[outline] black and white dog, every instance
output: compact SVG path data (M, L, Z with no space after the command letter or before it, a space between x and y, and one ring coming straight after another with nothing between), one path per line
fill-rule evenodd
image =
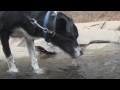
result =
M54 45L58 46L59 47L69 54L71 56L74 58L75 58L81 55L82 53L81 49L77 42L78 35L78 31L72 19L71 19L62 12L52 11L0 11L0 37L3 48L4 53L7 59L7 61L10 73L11 72L18 72L18 69L17 69L15 64L13 63L15 62L11 52L9 44L9 40L10 36L17 38L25 37L27 46L31 59L31 64L36 73L41 74L45 71L44 70L40 68L39 68L37 59L35 54L35 50L34 39L37 38L41 38L39 37L45 38L46 42L50 42Z

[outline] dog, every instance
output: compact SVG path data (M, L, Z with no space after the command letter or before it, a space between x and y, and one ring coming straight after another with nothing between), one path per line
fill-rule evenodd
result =
M44 73L44 70L38 66L38 62L35 53L35 49L34 40L37 38L44 38L46 42L51 43L57 46L69 54L72 58L76 58L83 54L80 47L77 41L78 36L79 36L77 28L74 23L72 19L67 16L64 12L56 11L0 11L0 35L1 43L3 47L3 51L6 57L9 69L9 73L10 72L16 73L19 72L15 64L15 62L11 52L9 44L9 40L10 36L14 38L18 38L25 37L26 42L28 50L31 60L31 64L35 73L40 74Z

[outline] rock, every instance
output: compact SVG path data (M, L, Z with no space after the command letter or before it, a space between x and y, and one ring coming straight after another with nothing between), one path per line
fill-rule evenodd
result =
M99 44L91 44L86 47L86 50L90 50L101 49L109 45L109 43L103 43Z
M101 28L104 29L111 30L120 31L120 21L107 21L103 27Z
M77 28L78 26L79 31L79 35L78 42L81 44L89 44L90 42L99 41L104 42L104 41L116 43L120 43L120 31L119 33L120 25L120 21L102 21L98 22L84 23L76 23Z
M29 55L27 50L28 49L24 47L10 46L11 47L11 51L15 59L16 58L27 57L25 56L29 57ZM2 46L0 46L0 59L5 60L6 59L2 49Z
M94 22L82 23L76 23L77 28L80 30L82 30L92 28L96 28L101 29L101 28L104 24L106 21L101 21L99 22Z
M37 52L38 50L39 53L43 53L49 55L55 55L57 53L53 52L49 52L49 51L44 49L43 47L39 46L35 46Z
M35 40L35 46L40 46L49 51L52 52L60 53L63 52L61 49L56 46L51 45L53 44L47 43L43 38L41 39Z
M98 29L92 28L90 29L86 29L79 31L79 35L78 42L81 44L89 44L90 42L99 40L100 41L108 41L112 43L120 43L120 32L119 31L115 31L104 29Z
M103 29L111 30L120 31L120 21L98 21L100 22L95 22L81 23L76 23L76 27L77 26L79 30L89 29L90 28Z
M16 46L21 47L26 47L26 43L24 38L20 39L17 43L15 43Z

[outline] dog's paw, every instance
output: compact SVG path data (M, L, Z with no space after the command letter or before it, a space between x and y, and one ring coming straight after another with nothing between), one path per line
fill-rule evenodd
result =
M18 73L19 72L17 68L15 69L10 69L6 72L11 73Z
M39 74L44 74L45 70L43 69L36 69L35 68L34 73Z

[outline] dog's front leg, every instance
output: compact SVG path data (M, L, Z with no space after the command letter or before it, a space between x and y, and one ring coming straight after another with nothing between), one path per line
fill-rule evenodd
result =
M35 49L34 40L30 39L27 39L26 37L26 42L28 50L31 60L31 64L35 72L35 73L39 74L43 74L44 72L44 70L39 68L38 63L38 61L35 53Z
M1 32L1 41L3 48L4 53L7 59L8 66L9 68L9 72L16 72L14 73L18 72L18 69L17 69L15 64L13 63L15 62L13 56L12 56L9 44L9 34L4 32Z

